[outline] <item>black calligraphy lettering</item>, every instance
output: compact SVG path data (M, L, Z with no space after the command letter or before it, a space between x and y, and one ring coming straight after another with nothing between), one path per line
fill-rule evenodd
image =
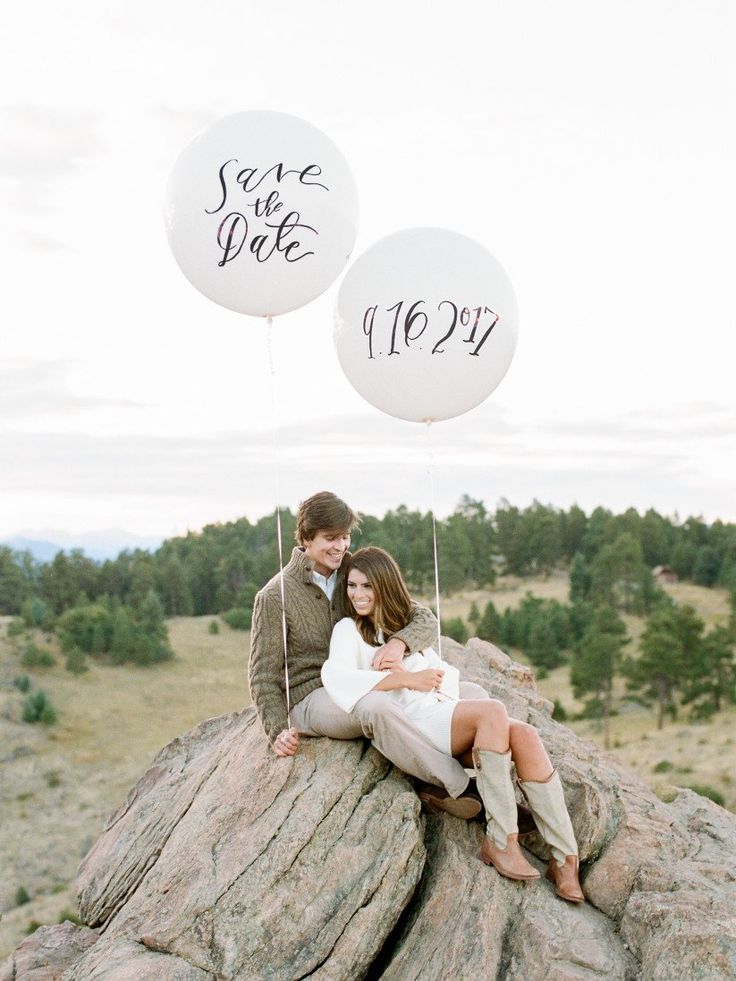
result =
M490 313L495 317L474 350L468 353L472 356L479 356L480 350L500 319L500 315L486 306L484 309L484 313Z
M374 359L372 343L372 338L376 313L378 307L375 305L366 309L363 320L363 332L368 337L369 353L369 359Z
M328 186L316 181L306 181L304 178L312 172L315 176L322 176L322 168L315 164L310 164L301 171L299 178L300 183L310 186L318 186L324 188L325 190L329 190Z
M222 267L228 262L237 257L246 241L248 230L248 223L245 216L237 212L232 212L225 217L218 228L217 239L218 246L223 250L223 258L218 262L218 266ZM242 220L242 228L240 237L236 239L236 231ZM225 245L222 243L226 235Z
M396 354L400 354L400 352L395 350L394 348L396 336L396 332L400 313L404 301L403 300L386 309L389 313L396 310L391 336L391 347L389 351L389 356Z
M446 341L450 337L454 331L457 323L458 315L458 308L452 301L444 300L438 304L438 311L446 304L452 307L453 313L452 323L448 331L433 347L431 353L444 353L444 349L439 346Z
M305 229L318 235L317 230L311 226L299 222L300 214L296 210L288 213L279 225L265 222L267 227L276 229L276 239L274 248L283 253L286 260L290 262L295 262L309 255L314 255L313 251L304 252L291 258L290 253L301 247L301 243L298 239L283 246L283 241L297 229Z
M295 168L284 170L283 161L273 165L256 179L258 172L258 167L247 167L239 171L236 178L237 182L242 185L243 191L247 193L254 191L271 175L275 175L276 182L280 184L288 175L293 174L298 175L299 182L307 186L318 186L328 190L327 186L316 181L306 181L306 177L311 175L320 176L322 172L321 168L315 164L311 164L301 170Z
M277 211L281 210L283 203L279 199L279 192L274 190L264 199L259 197L253 204L247 206L254 208L257 217L270 216Z
M227 197L227 189L224 177L224 171L226 166L231 162L237 162L237 158L232 158L224 163L219 170L219 177L222 193L222 200L216 209L212 210L205 209L206 214L215 214L225 205Z

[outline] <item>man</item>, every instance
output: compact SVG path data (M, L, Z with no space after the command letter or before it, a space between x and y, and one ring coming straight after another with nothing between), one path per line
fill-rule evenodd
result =
M291 729L287 721L283 618L280 575L275 576L256 596L252 623L250 669L250 685L253 703L275 753L282 758L296 754L300 735L350 739L364 737L401 770L426 782L418 791L424 805L433 811L444 810L466 820L480 812L479 798L466 792L470 780L459 762L435 749L411 724L387 692L369 692L349 714L335 706L322 686L320 671L328 655L332 628L343 615L341 566L350 544L350 535L359 520L347 504L330 492L319 492L302 503L297 513L296 538L299 544L283 572L286 623ZM437 622L430 611L413 603L411 622L377 650L373 668L384 670L399 667L404 656L432 645L437 635ZM476 684L461 683L461 698L488 698L487 693Z

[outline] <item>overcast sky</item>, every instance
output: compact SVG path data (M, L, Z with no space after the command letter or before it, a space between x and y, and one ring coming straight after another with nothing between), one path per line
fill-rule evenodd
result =
M354 257L387 233L412 225L441 225L477 238L498 257L516 287L520 309L520 340L510 372L487 404L432 429L438 513L448 513L463 492L495 502L629 506L736 521L736 267L735 6L725 0L466 2L283 3L77 0L65 4L4 0L0 35L2 331L0 358L0 536L42 527L76 532L113 527L164 537L245 514L254 519L274 509L270 382L264 323L218 307L189 286L168 250L162 218L165 181L179 152L204 125L222 115L246 109L274 109L302 116L324 130L344 152L359 185L361 217ZM332 342L332 315L338 282L316 302L275 322L280 503L293 507L314 490L330 487L370 514L398 505L429 508L425 427L384 416L357 396L341 372Z

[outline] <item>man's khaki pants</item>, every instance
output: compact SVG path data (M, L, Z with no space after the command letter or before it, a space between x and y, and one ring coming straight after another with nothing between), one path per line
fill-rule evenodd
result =
M404 772L436 786L443 786L453 798L458 797L467 787L469 778L459 761L437 750L408 720L399 704L386 692L370 692L359 700L351 713L347 713L334 704L324 688L317 688L291 709L291 724L302 735L315 737L324 736L337 739L368 738L380 753ZM477 699L490 697L484 689L474 683L460 682L460 699Z

